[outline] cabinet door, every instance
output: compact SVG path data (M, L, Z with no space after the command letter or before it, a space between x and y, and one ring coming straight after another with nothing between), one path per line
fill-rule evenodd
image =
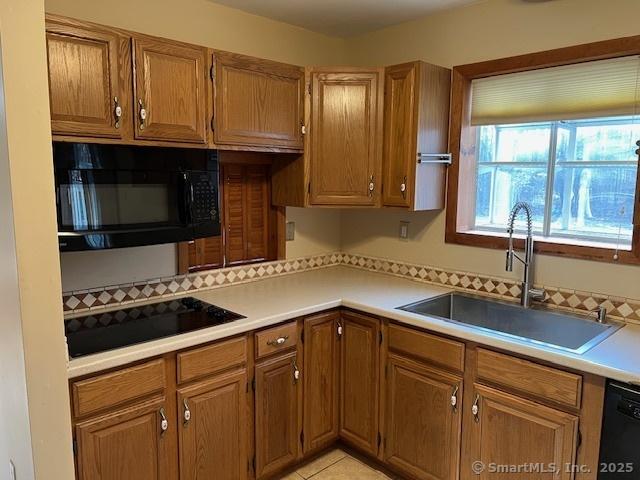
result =
M246 371L242 369L178 390L180 467L180 479L185 480L242 480L247 478L248 464L247 447L248 435L247 431L248 419L247 399L246 394L247 378Z
M200 143L204 143L206 134L205 123L205 105L206 49L148 37L134 37L135 109L135 138L150 140L159 140Z
M224 225L226 266L236 264L269 259L270 211L269 165L249 165L227 164L223 166L222 173L224 179L223 190Z
M258 364L255 369L255 416L256 452L256 477L261 478L281 469L296 461L298 454L300 428L298 424L298 397L299 383L294 376L297 369L296 358L296 351Z
M416 87L418 73L417 62L385 68L385 111L383 170L383 205L388 206L410 207L414 188L414 175L416 162L417 136L416 127L418 100L417 96L419 93Z
M461 413L458 401L462 399L462 378L395 355L391 355L388 360L387 393L387 424L385 446L385 461L418 479L433 480L456 480L458 472L461 430ZM452 405L454 396L456 405Z
M506 478L508 474L490 471L489 465L521 465L530 464L546 467L547 471L521 473L519 477L527 480L550 479L570 480L574 476L564 465L575 463L578 420L576 416L548 407L490 388L476 384L473 397L477 408L477 415L472 412L473 405L465 405L465 429L470 431L471 444L469 450L474 461L479 461L487 467L479 476L474 473L470 465L461 465L461 479L483 479ZM557 475L548 470L550 464L555 464L560 470Z
M380 69L369 70L341 71L330 72L314 70L311 74L312 89L309 160L310 172L310 203L321 205L375 206L379 203L381 182L382 96L383 75Z
M186 249L186 252L180 252L181 261L186 261L186 264L179 269L182 274L188 271L193 271L219 268L223 266L224 260L222 241L222 236L216 236L199 239L181 244L180 247Z
M303 149L302 135L304 72L303 68L226 52L216 52L214 56L215 74L215 144L275 147L298 149Z
M124 129L123 122L128 106L121 90L123 87L120 76L119 52L121 37L115 33L104 30L80 27L58 22L48 19L46 25L46 41L47 45L50 109L53 134L118 138L122 138ZM128 114L126 120L131 121Z
M76 427L76 435L78 443L78 470L80 480L164 480L170 478L169 463L176 453L169 451L166 437L175 433L175 421L169 414L163 401L157 400L126 409L118 410L101 417L78 423ZM166 431L162 428L163 414L167 418Z
M339 364L338 323L340 315L337 311L319 315L305 319L304 326L304 364L305 368L304 393L304 454L320 449L334 441L338 436L339 407L338 398L339 386L338 382Z
M342 316L341 355L340 436L347 441L362 450L374 455L378 452L379 418L379 379L380 323L378 319L366 317L355 313L343 312Z

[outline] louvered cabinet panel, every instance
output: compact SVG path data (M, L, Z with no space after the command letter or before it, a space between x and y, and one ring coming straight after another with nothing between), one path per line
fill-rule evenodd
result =
M231 265L242 262L247 258L247 241L245 219L246 190L244 174L244 166L240 165L224 165L223 169L224 181L223 190L224 206L224 227L226 264Z
M248 166L246 172L247 196L246 208L247 226L247 260L257 261L266 259L268 256L269 222L269 178L267 169L262 165Z

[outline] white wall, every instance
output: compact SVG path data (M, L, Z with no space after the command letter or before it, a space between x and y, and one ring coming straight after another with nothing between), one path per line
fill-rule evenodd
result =
M348 43L351 63L387 65L418 59L446 66L451 66L620 37L636 35L640 32L637 21L640 16L640 0L559 0L551 2L525 2L521 0L485 0L471 5L437 13L433 15L355 38ZM444 244L445 212L427 213L369 212L350 210L342 213L342 246L345 251L392 258L460 270L508 277L519 278L519 270L508 276L504 271L504 255L503 251ZM640 298L639 267L584 261L560 257L538 256L534 279L541 284L635 298ZM398 224L401 219L410 221L411 237L407 243L398 239Z
M61 298L60 268L57 241L53 170L44 31L44 0L21 0L17 2L0 1L0 37L3 80L3 104L0 109L0 194L0 259L2 266L0 277L0 299L2 303L0 327L0 477L4 479L9 475L8 458L14 458L18 480L71 480L74 475L65 342Z
M19 296L19 291L15 240L8 153L4 93L4 89L0 89L0 226L0 266L0 298L2 306L0 310L0 472L8 472L9 460L13 461L18 471L28 479L34 476L31 455L31 438L29 426L27 393ZM0 64L0 87L3 83L2 67Z
M177 271L176 252L176 244L169 244L90 252L69 252L61 254L62 287L64 292L142 281L175 275ZM287 208L287 221L295 222L295 239L286 243L286 258L295 258L340 250L340 210Z

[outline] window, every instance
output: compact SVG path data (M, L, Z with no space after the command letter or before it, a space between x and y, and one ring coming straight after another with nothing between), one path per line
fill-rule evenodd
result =
M475 230L504 231L511 208L518 200L532 204L534 217L534 232L541 236L601 242L630 248L633 230L633 211L637 170L637 159L634 143L640 136L640 125L633 116L538 123L483 126L477 129L477 172L475 216ZM522 219L516 227L525 228Z
M640 138L640 36L461 66L453 68L450 140L453 163L450 169L446 219L446 242L502 249L506 247L506 227L511 209L516 202L523 201L532 205L534 233L538 252L582 258L640 264L640 197L638 193L638 156L636 143ZM523 232L526 226L522 218L517 220L516 231Z

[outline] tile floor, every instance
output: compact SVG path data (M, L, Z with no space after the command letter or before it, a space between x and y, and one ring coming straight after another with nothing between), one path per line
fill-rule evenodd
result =
M309 463L300 467L294 472L286 476L281 478L281 480L301 480L305 479L322 480L387 480L391 478L388 476L363 463L339 449L335 449L326 453Z

